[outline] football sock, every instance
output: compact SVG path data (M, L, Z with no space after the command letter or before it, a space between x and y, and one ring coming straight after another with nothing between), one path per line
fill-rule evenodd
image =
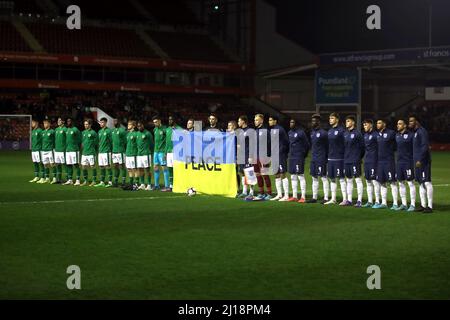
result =
M351 178L347 178L346 184L347 190L346 195L347 195L346 199L350 202L352 202L353 186L353 179Z
M316 199L317 200L318 195L319 183L318 179L316 177L312 177L313 180L312 185L313 199Z
M362 202L363 192L363 188L364 190L362 179L360 177L356 177L358 178L355 178L357 189L357 197L358 197L357 201Z
M336 201L337 185L337 183L333 180L330 182L331 186L331 200Z
M305 198L306 196L306 180L304 175L302 174L298 176L299 182L300 182L301 198Z
M372 182L374 187L375 203L380 203L380 183L378 181L374 180L372 180Z
M100 182L104 182L105 177L106 173L106 169L102 168L100 170Z
M416 190L415 185L413 181L408 181L408 183L410 194L410 205L415 207L416 199Z
M324 200L327 200L328 202L329 198L330 186L328 179L326 177L322 177L321 180L322 180L324 196Z
M158 170L155 169L154 173L155 181L155 187L157 187L157 189L160 185L159 180L160 176L160 172L158 168Z
M347 192L345 191L347 190L346 186L346 182L344 178L342 178L338 181L340 182L340 186L343 199L344 201L346 198L345 196Z
M387 205L387 186L383 184L380 189L381 189L381 197L382 203L383 205Z
M73 171L73 167L72 165L68 165L67 168L67 176L68 180L72 180Z
M407 206L406 186L403 181L399 181L399 190L401 201L403 206Z
M398 187L396 183L391 183L391 189L393 200L393 205L396 206L398 205Z
M431 182L425 182L425 185L427 197L428 203L428 207L432 209L433 207L433 186Z
M293 198L297 198L298 188L298 184L297 175L293 174L291 176L291 181L293 194Z
M34 173L35 177L39 177L39 171L40 173L39 167L39 163L35 162L33 162L34 168Z
M280 178L276 178L275 181L276 188L277 192L277 196L280 197L282 197L282 179Z
M419 192L421 204L422 207L425 208L427 207L426 202L427 193L426 190L424 183L421 183L419 187Z
M96 182L97 178L97 169L95 168L93 168L93 182Z
M367 192L368 203L373 203L373 191L374 187L371 180L366 180L366 184Z
M284 192L285 197L289 197L289 179L286 177L282 180Z
M166 167L163 171L164 180L164 184L165 188L168 188L170 186L169 171Z

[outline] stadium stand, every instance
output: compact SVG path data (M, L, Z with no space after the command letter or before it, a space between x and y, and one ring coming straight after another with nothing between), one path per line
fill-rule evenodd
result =
M32 50L27 44L22 37L10 22L6 21L0 21L0 51L23 52L28 52Z
M76 32L68 33L67 28L63 25L32 22L25 24L48 52L63 54L97 55L104 56L137 57L152 57L157 58L157 55L149 48L145 44L133 30L105 28L101 27L86 26Z
M230 62L231 60L225 55L224 51L220 48L210 39L208 35L187 33L169 32L147 31L151 38L155 40L162 49L173 59L199 60L221 62Z
M39 14L43 13L42 9L39 6L36 1L32 0L15 0L13 1L14 5L14 9L13 9L16 14L17 14L23 13L22 14L39 13Z
M145 19L141 14L130 1L124 0L121 1L121 6L110 6L108 1L75 0L74 0L69 3L79 6L83 11L83 15L86 15L86 17L94 19L109 20L140 21ZM66 4L61 2L55 1L55 3L59 6L61 14L64 14L66 9ZM103 9L108 5L108 10L106 11Z
M195 16L182 0L175 0L173 1L151 1L140 1L143 7L156 19L159 24L176 25L185 25L198 26L201 24L197 20Z

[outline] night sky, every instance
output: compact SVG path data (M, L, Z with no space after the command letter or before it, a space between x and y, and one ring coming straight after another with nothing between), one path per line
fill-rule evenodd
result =
M421 47L427 47L429 42L429 6L432 5L432 46L439 46L450 45L450 0L313 0L266 0L277 8L277 29L279 33L315 53L389 49ZM367 16L366 11L368 6L373 4L380 5L382 30L367 30L366 25Z

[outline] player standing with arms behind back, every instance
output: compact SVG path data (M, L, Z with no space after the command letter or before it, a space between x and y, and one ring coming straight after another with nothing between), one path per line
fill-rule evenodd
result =
M173 130L178 130L176 129L182 130L181 126L177 125L176 120L175 122L175 117L171 115L171 116L168 117L168 126L166 132L166 147L167 161L167 165L169 173L169 187L171 191L173 187L173 145L172 136Z
M128 131L126 139L127 139L126 148L126 166L129 176L129 182L133 187L135 183L138 183L139 174L137 168L137 156L138 152L137 145L137 138L136 121L129 119L127 127Z
M125 165L125 155L127 143L127 133L126 129L121 126L119 119L113 119L114 128L112 131L112 161L114 168L114 179L113 186L116 187L118 186L118 180L120 175L122 178L122 186L124 186L126 182L127 171Z
M88 185L88 169L92 169L92 181L90 186L95 186L97 177L96 163L95 158L98 152L98 136L96 132L92 128L92 119L88 119L84 121L84 125L85 129L82 133L82 153L81 162L83 173L83 184L80 185L84 186Z
M160 190L165 192L170 191L169 184L169 172L166 166L167 165L166 160L166 127L162 125L160 116L153 117L153 122L155 126L154 131L154 139L155 143L154 156L154 165L155 187L155 191L160 189L159 177L160 179L160 171L163 170L164 180L164 188Z
M67 125L66 134L66 155L65 155L67 170L67 181L64 185L71 185L80 186L80 175L81 175L79 163L80 159L81 134L78 128L73 126L73 122L71 118L67 118L66 121ZM73 181L74 168L76 171L76 180L74 185Z
M34 172L35 178L28 182L34 183L40 181L40 172L42 172L42 179L44 176L44 170L41 163L42 136L42 130L39 126L39 122L33 118L32 122L32 126L31 147L31 151L32 159L34 167Z
M139 176L140 182L139 190L145 190L149 191L152 190L151 183L151 173L150 168L152 163L151 159L151 155L153 147L153 137L151 133L147 130L145 128L143 121L137 121L137 127L138 131L136 133L137 155L137 168ZM147 178L147 186L145 186L145 178Z
M348 206L352 205L353 183L353 179L354 177L357 187L357 200L355 207L362 208L363 187L363 183L361 177L361 160L364 154L364 140L362 134L355 127L356 121L354 116L346 116L346 131L344 134L345 145L344 162L344 171L347 181L347 202L343 205Z
M373 209L383 209L387 208L387 184L389 183L391 187L393 202L392 210L395 210L398 206L398 188L396 184L395 159L395 153L396 147L395 136L396 134L393 130L386 128L386 121L380 118L377 122L378 136L377 135L378 152L377 180L380 184L382 203L379 205L374 205Z
M296 201L300 203L304 203L306 195L306 180L304 174L305 159L308 153L310 147L308 139L303 129L296 125L296 119L290 119L290 129L288 133L289 139L289 172L291 175L291 182L293 194L293 197L288 200L290 202ZM300 183L301 196L299 200L297 197L298 191L298 184Z
M429 142L428 133L426 129L422 127L416 115L411 115L409 118L409 129L414 130L413 147L413 159L415 166L415 174L416 180L420 185L419 191L421 204L421 207L415 210L425 213L433 213L433 186L431 180L431 156L429 148Z
M406 210L409 212L415 212L415 205L416 191L413 179L414 179L413 149L413 131L408 131L406 120L401 119L397 121L397 133L396 137L397 151L397 164L396 171L399 188L400 197L402 203L398 210ZM410 206L408 209L405 180L407 181L410 192Z
M111 163L112 141L112 134L111 130L107 126L107 118L100 118L100 126L101 128L98 133L99 144L98 157L98 164L100 168L100 181L95 187L112 187L112 174ZM108 183L106 183L106 172L108 169Z
M51 125L50 120L46 119L43 121L44 129L42 132L42 149L41 153L42 157L42 162L44 166L45 170L45 179L41 179L38 183L50 183L50 169L52 169L53 177L52 184L56 184L56 168L54 165L54 155L55 137L55 133L53 129L51 129Z
M319 182L318 178L320 177L323 183L324 197L323 204L329 201L329 183L326 176L327 174L328 145L328 135L327 131L321 128L320 124L321 116L318 114L314 114L311 119L311 144L312 156L310 164L310 174L312 177L312 199L305 201L308 203L317 203L319 186Z
M376 176L378 153L378 145L377 140L378 132L374 130L373 126L373 122L370 118L363 121L364 132L365 130L364 139L365 146L364 165L364 171L366 182L366 186L368 201L367 203L363 205L363 208L372 208L373 205L380 205L380 184L376 180ZM374 198L373 196L375 193L375 203L373 202Z
M57 183L62 183L62 175L63 165L65 166L66 162L65 158L66 142L66 133L67 129L64 124L66 122L60 116L57 121L58 121L58 126L55 130L55 161L57 174L56 175L56 179ZM66 175L67 173L67 166L66 168Z
M346 202L346 196L347 192L346 188L346 184L344 176L344 154L345 150L344 141L344 135L345 129L339 125L339 115L334 112L329 115L329 123L331 127L328 131L328 162L327 175L330 180L331 188L331 200L325 203L326 205L331 204L337 204L337 184L336 180L339 180L342 194L343 200L340 204L345 206Z

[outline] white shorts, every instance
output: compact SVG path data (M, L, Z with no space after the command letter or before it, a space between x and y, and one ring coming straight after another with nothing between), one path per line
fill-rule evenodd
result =
M53 151L41 151L42 163L45 165L50 164L54 164L54 156Z
M136 157L137 163L137 168L149 168L151 164L151 157L150 155L146 155L144 156L138 156Z
M101 166L109 166L111 163L111 153L99 153L98 156L98 165Z
M95 156L93 155L82 155L81 160L81 165L86 166L95 166Z
M79 152L66 152L66 164L69 165L74 165L79 163Z
M40 151L34 151L31 153L32 157L32 161L35 163L40 163L41 161L41 156Z
M134 156L126 156L126 168L129 169L136 169L136 157Z
M54 154L55 156L55 163L58 164L65 164L65 153L63 152L56 152L56 150Z
M112 163L115 164L124 164L125 162L124 155L121 153L113 153L112 156Z
M167 167L173 167L173 153L167 153L166 159Z

